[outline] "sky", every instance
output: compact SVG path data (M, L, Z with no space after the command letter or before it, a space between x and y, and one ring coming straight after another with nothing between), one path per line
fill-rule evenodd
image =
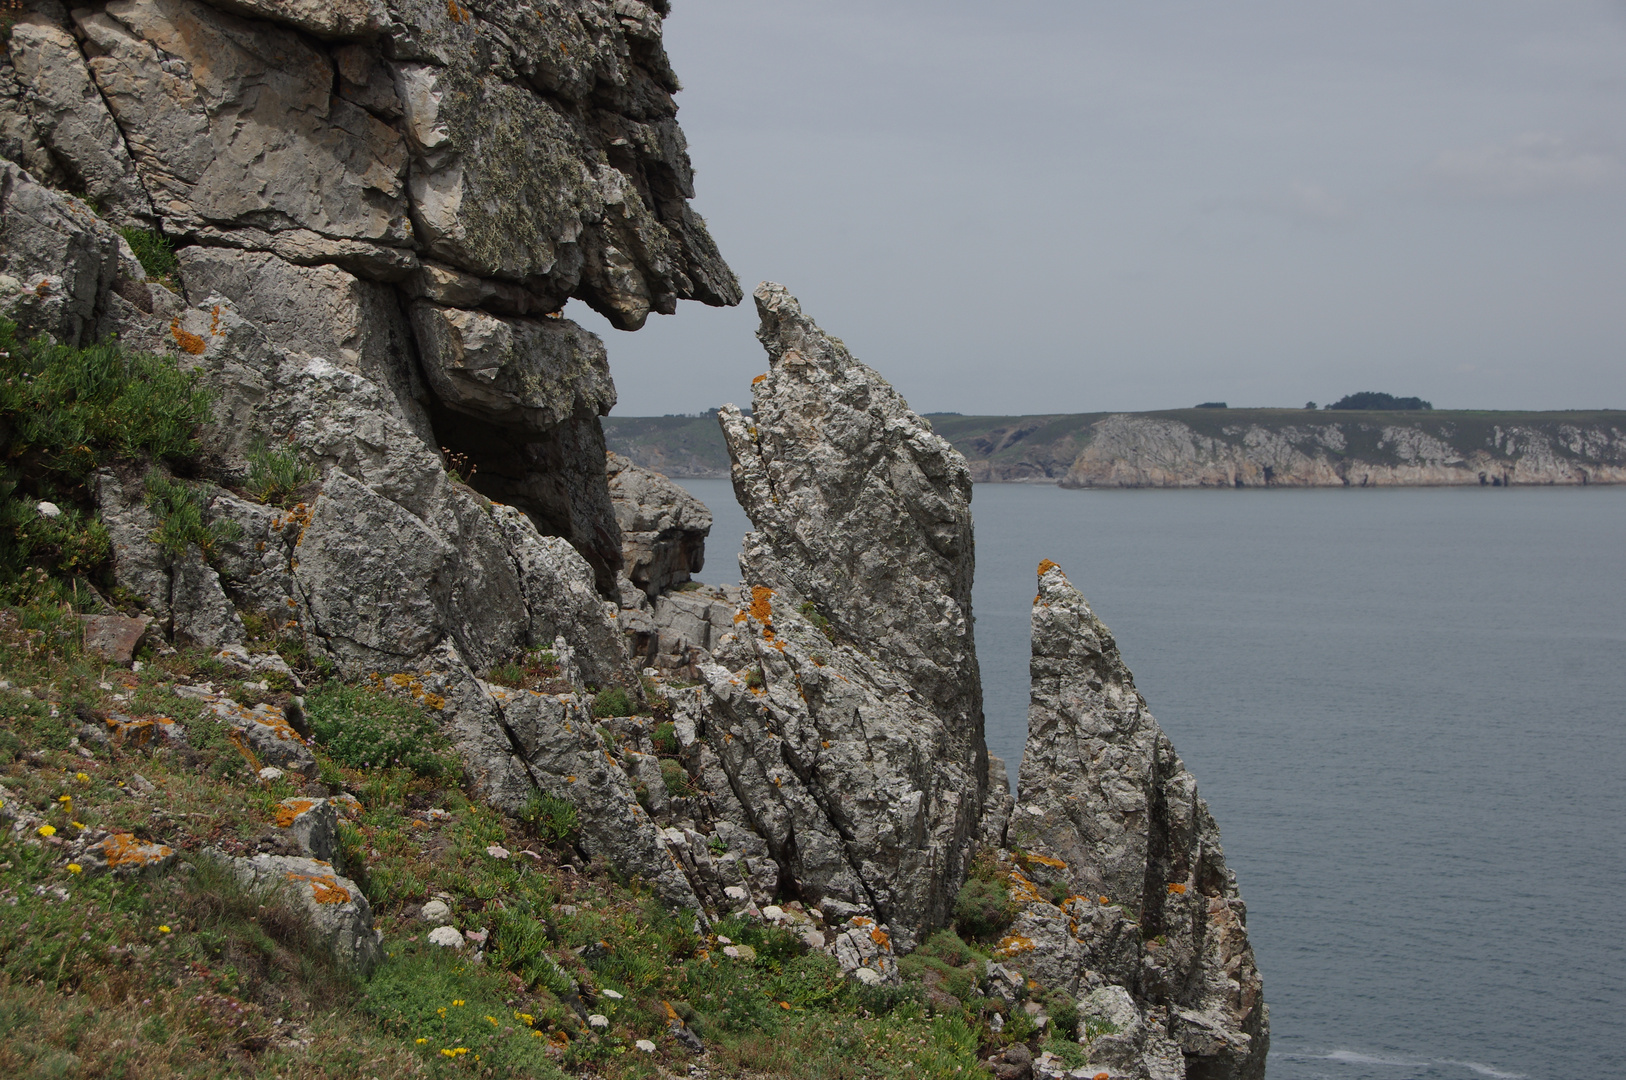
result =
M697 172L695 203L748 295L732 310L686 302L634 334L617 331L576 301L567 313L606 338L622 416L678 414L749 401L749 379L766 369L749 292L763 279L784 283L813 318L901 391L916 411L1009 414L1176 408L1203 402L1294 407L1367 389L1425 398L1439 408L1626 408L1626 0L1266 0L1112 3L1083 0L673 0L665 44L683 84L678 113Z

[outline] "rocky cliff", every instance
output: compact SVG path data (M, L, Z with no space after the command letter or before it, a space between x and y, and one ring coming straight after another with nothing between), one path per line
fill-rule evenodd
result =
M22 333L77 347L117 335L122 349L171 354L209 395L198 452L170 462L117 453L62 498L105 527L125 664L144 633L156 649L193 648L237 672L381 687L410 702L452 746L467 792L517 819L559 814L575 855L644 885L702 931L714 916L795 924L799 943L869 988L901 981L899 957L966 914L968 875L1005 895L1015 923L963 992L988 1000L964 1014L1003 1025L1041 979L1059 1017L1077 993L1098 1022L1069 1052L1128 1076L1256 1077L1263 1068L1265 1020L1237 897L1205 808L1081 599L1047 573L1035 622L1035 709L1016 817L1003 764L987 754L973 629L971 473L961 453L775 284L755 292L769 371L753 383L753 413L720 412L737 495L753 522L736 585L696 584L710 513L667 479L606 452L599 420L616 400L604 344L560 312L575 297L628 330L686 298L731 305L741 292L688 203L693 184L660 35L666 4L564 0L465 7L453 0L123 0L70 11L39 0L12 25L0 81L0 310ZM207 705L266 784L293 775L325 792L295 698L248 708L217 690L188 684L174 694ZM1043 1070L1018 1038L991 1065L1005 1080ZM370 942L370 909L357 902L342 935L348 956ZM1105 897L1085 909L1034 886L1042 876ZM185 501L195 542L159 543L176 510L164 498ZM1050 1020L1036 1002L1021 1014L1026 1039ZM1106 792L1111 806L1090 819L1070 807ZM257 480L271 460L281 472L278 494ZM297 673L266 642L300 658Z
M243 639L243 613L295 634L345 676L408 672L427 680L478 789L497 805L519 807L539 789L590 804L634 805L632 782L579 735L592 729L581 700L517 700L481 679L496 666L543 647L569 654L582 684L644 694L614 615L623 555L598 420L616 399L602 342L559 313L575 297L629 330L683 298L734 304L739 287L688 203L693 179L672 96L678 85L660 44L665 5L588 0L480 6L435 3L131 0L68 11L45 0L17 17L0 74L0 282L4 313L28 332L79 345L116 333L127 347L175 354L201 375L214 401L199 478L207 515L238 537L211 562L158 549L139 478L105 473L95 498L114 540L114 576L177 636L215 646ZM651 822L595 813L588 842L649 878L675 903L696 902ZM250 457L283 447L312 473L300 503L287 511L244 496ZM129 239L173 258L137 262Z

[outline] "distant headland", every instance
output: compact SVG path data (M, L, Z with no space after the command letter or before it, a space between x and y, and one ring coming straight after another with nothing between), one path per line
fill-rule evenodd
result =
M1229 408L1222 401L1164 411L992 416L928 413L933 428L967 458L975 482L1055 483L1068 488L1589 485L1626 483L1626 410L1498 411L1436 410L1420 399L1358 393L1324 408ZM602 420L609 448L673 478L720 478L729 476L729 461L715 415L705 413L656 417L609 417ZM1367 398L1386 398L1387 408L1370 408Z

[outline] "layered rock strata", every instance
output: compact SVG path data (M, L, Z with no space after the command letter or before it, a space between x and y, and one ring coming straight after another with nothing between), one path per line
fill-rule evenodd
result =
M1047 985L1065 987L1107 1017L1133 1012L1132 1023L1111 1022L1134 1037L1106 1043L1091 1061L1119 1074L1250 1078L1263 1077L1269 1021L1246 927L1246 912L1234 875L1225 865L1218 829L1191 776L1147 708L1110 634L1055 563L1042 563L1032 622L1032 684L1028 737L1006 844L1022 853L1012 880L1023 909L1000 946L1017 963ZM1169 1073L1166 1063L1184 1056L1185 1070Z
M730 454L734 491L756 530L747 536L741 563L748 582L792 590L810 603L846 639L900 673L918 700L942 720L957 757L975 771L981 789L988 782L980 682L972 630L971 597L974 557L970 509L971 483L963 458L874 371L854 358L841 342L820 330L783 286L764 282L754 293L761 322L758 336L769 356L769 373L753 381L752 417L729 405L718 413Z
M783 287L768 282L755 293L771 370L753 385L753 416L728 405L718 414L733 461L735 490L754 526L741 557L745 608L701 672L706 686L694 703L695 723L716 754L727 786L752 830L763 837L782 871L782 886L814 903L830 897L874 915L906 944L920 931L947 921L981 817L989 773L969 603L973 558L968 479L963 462L883 379L815 325Z

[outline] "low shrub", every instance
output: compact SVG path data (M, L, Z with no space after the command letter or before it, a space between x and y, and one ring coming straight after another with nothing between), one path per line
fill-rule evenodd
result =
M570 839L579 829L579 816L576 807L568 801L541 791L533 791L520 814L520 818L535 834L551 843L559 843Z
M973 878L967 881L958 894L955 909L956 924L961 933L974 939L989 940L1012 922L1016 912L1008 887L1004 881L987 881Z
M241 526L224 518L205 523L201 501L194 486L155 471L148 474L145 484L145 505L159 517L159 525L150 538L160 547L175 557L183 556L190 547L196 546L206 558L212 555L218 543L235 541L242 536Z
M79 481L114 457L180 461L197 453L196 426L210 416L210 395L199 383L198 373L182 371L174 358L127 352L114 340L81 348L55 344L44 338L18 343L15 324L0 318L0 432L5 434L5 456L23 462L23 472L40 471Z
M373 688L346 685L330 680L305 697L305 709L313 734L331 759L342 766L361 768L400 765L421 776L440 776L454 766L444 737L420 707Z
M592 710L593 715L598 718L610 718L634 715L635 704L624 688L612 687L598 693L595 698Z

